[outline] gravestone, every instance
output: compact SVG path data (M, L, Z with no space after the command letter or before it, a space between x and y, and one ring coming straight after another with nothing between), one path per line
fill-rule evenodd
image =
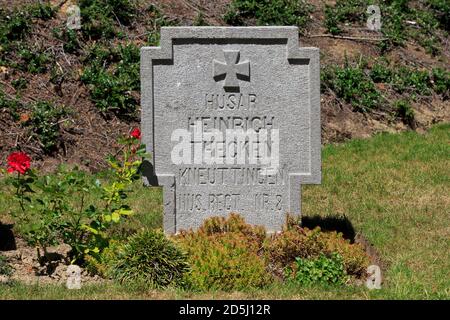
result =
M301 215L300 189L302 184L320 183L321 177L320 75L319 50L315 48L299 47L298 28L291 27L162 27L160 47L145 47L141 49L141 98L142 107L141 122L143 140L152 156L143 178L148 184L163 186L164 226L166 232L175 233L182 229L196 228L209 216L225 216L232 212L241 214L248 223L265 226L270 233L282 229L287 213Z

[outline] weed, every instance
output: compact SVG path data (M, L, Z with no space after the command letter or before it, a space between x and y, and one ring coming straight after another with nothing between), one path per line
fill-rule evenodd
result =
M352 105L355 110L363 112L366 112L378 106L381 100L381 96L370 77L367 76L362 64L360 63L354 66L350 65L347 60L343 67L335 66L328 66L324 68L321 77L323 88L327 87L335 92L338 97L343 99Z
M51 59L47 53L25 47L20 49L18 53L22 61L19 66L22 69L34 74L41 73L47 71L47 66Z
M56 149L60 135L60 122L63 116L67 115L67 110L61 106L57 106L49 102L41 101L33 105L32 108L31 118L27 123L32 129L33 134L39 142L44 152L51 153Z
M289 278L293 281L302 285L323 284L338 284L342 285L346 282L347 278L342 258L339 254L333 254L329 257L322 254L317 258L312 259L296 258L295 262L292 267L286 270L287 276Z
M30 17L39 19L44 20L48 20L54 17L56 12L55 8L53 7L48 3L45 3L39 2L34 4L33 4L28 7L27 10L30 16Z
M414 120L415 116L414 111L411 106L409 102L406 100L397 100L394 105L396 112L397 116L404 120L403 121L411 126L413 125Z
M28 83L28 81L24 78L21 77L21 78L16 79L12 81L11 80L11 84L17 91L22 90L26 88Z
M105 48L97 45L92 48L88 53L86 59L90 64L84 71L81 80L89 86L91 97L97 108L102 112L113 111L120 115L132 114L139 103L132 94L133 90L139 90L139 48L133 44L129 44L124 46L120 45L118 49Z
M304 30L310 19L310 14L313 10L313 6L302 0L277 0L273 1L261 0L233 0L227 12L224 16L225 22L232 25L252 25L254 20L257 25L289 25L298 26L301 31Z
M117 35L116 28L115 29L116 24L125 25L129 25L132 21L136 12L136 6L134 1L130 0L81 0L79 3L81 13L81 17L83 21L82 28L83 36L94 39L107 38L111 38Z
M440 68L433 68L432 73L433 84L434 90L437 94L442 94L444 98L444 99L448 99L450 96L450 71Z

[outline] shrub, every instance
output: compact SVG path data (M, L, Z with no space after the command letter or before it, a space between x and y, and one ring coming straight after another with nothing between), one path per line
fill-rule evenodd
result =
M338 97L343 99L348 103L350 103L356 111L366 112L378 106L381 100L381 96L370 77L366 75L361 63L354 66L350 65L347 61L343 67L335 66L328 66L324 68L321 75L322 85L334 91Z
M370 76L372 80L376 83L387 83L391 82L393 72L392 71L387 65L386 63L382 63L377 61L372 67L370 71Z
M286 266L290 266L298 258L308 259L317 257L323 254L327 256L337 253L342 257L343 263L347 274L359 277L363 275L369 263L369 258L361 246L357 244L352 244L345 240L340 233L332 232L322 232L318 227L312 230L295 225L289 225L280 233L272 236L272 238L265 242L264 247L268 262L275 273L281 275Z
M329 257L322 254L318 257L313 259L296 258L295 262L291 268L287 269L287 277L291 280L302 285L321 284L336 284L340 285L345 284L347 278L343 262L341 256L338 254L333 254Z
M364 21L366 16L365 11L367 7L366 1L362 0L337 0L334 6L325 5L325 26L330 34L336 35L341 33L344 31L340 28L339 24L344 23L355 22L360 23Z
M56 12L55 8L54 8L48 3L43 3L39 2L29 6L27 12L28 10L30 17L44 20L48 20L54 17Z
M430 95L432 86L430 76L427 70L418 70L402 66L398 68L393 76L392 81L393 88L399 93L410 93L424 95Z
M32 128L33 134L37 139L39 141L44 152L49 153L53 152L56 148L60 135L60 120L67 114L67 110L62 106L57 106L49 102L41 101L33 105L30 120L26 124Z
M187 284L193 290L237 290L249 288L260 288L272 282L272 276L267 272L264 259L260 255L261 244L265 233L262 228L247 225L243 219L236 215L231 215L228 219L220 218L213 218L207 219L198 231L185 231L174 238L188 254L191 270L185 277Z
M170 240L160 231L145 230L129 238L128 242L117 249L116 254L105 258L108 262L109 266L107 274L117 281L135 283L152 288L160 288L183 285L184 274L188 272L189 266L185 254Z
M47 71L47 65L51 60L48 54L41 52L38 50L26 48L23 48L18 51L19 56L22 61L19 65L19 68L27 71L34 74L41 73Z
M82 27L82 31L85 36L94 39L107 38L111 38L116 35L115 26L117 19L120 24L129 25L132 21L136 12L136 8L135 1L125 0L81 0L79 3L81 13L81 17L83 21Z
M21 206L11 213L22 236L32 245L36 246L40 255L40 247L45 253L48 246L63 242L71 246L72 261L83 263L87 255L92 255L95 259L109 244L109 237L107 232L111 226L120 222L126 216L134 214L126 203L127 194L131 191L126 188L140 176L139 171L142 159L146 157L145 148L139 140L140 134L137 128L131 136L120 139L119 143L123 145L121 150L122 154L108 159L112 173L109 181L104 183L76 168L69 170L61 168L53 175L38 176L30 167L29 157L25 155L15 156L8 159L8 163L11 167L8 171L20 170L16 177L11 176L5 181L11 186L10 190Z
M447 98L450 96L450 71L446 71L445 69L439 68L433 68L432 72L432 76L434 85L434 91L438 94L442 94L445 100Z
M76 30L70 29L63 29L55 28L54 30L53 28L53 33L56 38L63 41L63 48L65 52L70 53L76 53L81 47L80 42L78 39L78 33Z
M228 10L224 17L225 22L232 25L249 25L252 20L256 20L256 25L289 25L298 26L301 30L305 28L310 19L310 14L313 7L305 1L301 0L234 0Z
M396 115L403 119L404 122L410 125L412 125L414 121L415 116L414 111L411 106L409 102L406 100L399 100L395 102Z
M10 41L21 40L27 35L30 30L30 22L27 14L23 11L15 11L9 14L8 14L2 10L0 12L0 43L6 44Z
M126 115L133 114L138 104L136 97L131 92L138 91L140 82L139 77L139 48L131 43L125 46L120 45L118 49L111 49L95 45L87 54L85 61L89 61L89 65L84 71L81 80L89 86L91 98L98 109L102 112L112 111L120 115Z

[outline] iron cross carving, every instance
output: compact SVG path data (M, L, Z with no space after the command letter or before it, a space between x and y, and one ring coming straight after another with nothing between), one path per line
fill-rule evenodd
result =
M218 81L225 79L224 86L225 89L234 89L239 88L239 80L248 81L250 80L250 63L248 60L239 63L240 57L240 50L223 50L224 55L225 59L225 63L218 61L214 59L213 62L214 62L213 75L215 80Z

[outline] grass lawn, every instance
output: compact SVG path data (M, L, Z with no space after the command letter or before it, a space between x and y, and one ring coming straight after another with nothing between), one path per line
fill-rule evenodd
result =
M77 291L70 291L61 286L24 285L18 284L0 286L0 299L129 299L174 299L181 298L204 299L267 299L450 299L450 124L437 125L424 135L413 132L398 134L381 134L366 140L355 140L339 145L328 145L323 148L323 180L320 186L307 186L303 188L303 212L305 216L339 217L346 216L356 230L362 232L378 251L387 267L382 290L369 291L363 287L305 287L277 284L265 289L231 293L219 292L196 293L175 290L147 291L113 284L87 285ZM132 195L131 204L138 213L122 227L124 232L146 226L157 227L162 223L162 194L159 188L146 189L136 183L136 192ZM0 212L7 215L9 204L0 193Z

